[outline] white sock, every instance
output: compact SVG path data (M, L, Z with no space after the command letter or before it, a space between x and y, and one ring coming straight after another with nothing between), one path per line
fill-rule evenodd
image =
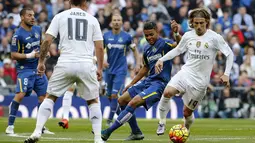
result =
M42 128L43 128L47 120L50 116L52 111L53 111L54 102L51 99L45 98L41 105L40 106L38 111L37 118L36 127L34 132L40 133L42 132Z
M159 102L159 113L160 117L159 122L161 124L166 124L166 117L169 111L170 111L170 107L169 102L170 104L170 98L169 98L162 96Z
M184 116L184 123L185 127L189 130L191 126L194 121L193 113L192 115L186 118Z
M89 116L90 120L92 123L92 128L94 132L94 140L97 141L101 140L101 136L102 122L102 114L101 110L100 103L94 103L90 105L89 106Z
M66 91L63 98L62 102L63 112L63 119L65 119L69 120L69 112L72 104L72 100L73 92L69 91Z

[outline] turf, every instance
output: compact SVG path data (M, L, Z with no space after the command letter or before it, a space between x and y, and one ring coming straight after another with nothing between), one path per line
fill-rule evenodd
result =
M191 134L189 138L188 143L255 143L255 120L237 119L228 119L224 120L214 119L196 119L191 129ZM51 131L55 132L55 135L43 135L40 142L47 143L92 143L93 136L91 133L91 126L90 121L86 119L82 119L70 120L69 125L69 129L65 130L57 126L59 119L50 119L46 125ZM7 123L7 118L0 118L0 143L14 143L23 142L32 132L35 126L35 119L24 119L18 118L16 119L15 128L16 137L10 137L5 134L5 130ZM146 138L142 141L128 141L131 143L169 143L168 131L172 125L183 123L181 120L167 120L167 129L166 134L162 136L157 136L156 133L157 124L157 120L149 120L139 119L138 122ZM114 132L107 142L108 143L118 143L122 142L128 136L130 132L129 125L127 124ZM103 128L106 128L105 121L103 124Z

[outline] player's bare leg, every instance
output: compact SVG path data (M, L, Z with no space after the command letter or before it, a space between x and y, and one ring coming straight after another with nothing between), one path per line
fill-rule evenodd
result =
M160 117L158 126L157 131L156 130L157 135L163 135L166 129L165 130L166 122L166 118L168 111L169 113L170 108L169 101L170 103L170 98L174 96L179 93L179 91L173 87L169 86L167 86L166 89L165 89L163 94L159 103L159 111Z
M184 119L184 124L187 129L190 130L190 128L193 122L194 122L193 111L194 110L189 109L185 104L184 107L183 111Z
M47 95L47 97L45 98L38 111L36 126L36 127L32 135L23 142L26 143L33 143L38 141L41 136L42 130L46 122L50 116L52 111L53 111L53 108L54 104L56 101L58 97L51 95Z

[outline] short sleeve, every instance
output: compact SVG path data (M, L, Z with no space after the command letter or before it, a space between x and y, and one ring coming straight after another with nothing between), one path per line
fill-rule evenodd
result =
M148 62L147 57L145 53L147 52L145 51L144 50L143 57L143 64L147 66L148 68Z
M55 16L54 16L53 20L51 22L49 27L46 32L46 34L52 35L52 36L56 38L58 35L59 30L58 32L59 28L59 22L58 15L57 15Z
M96 20L95 21L93 34L93 38L92 36L93 41L98 41L103 40L102 32L100 28L99 22Z
M227 56L231 53L229 52L232 52L230 48L224 39L221 35L217 34L215 44L216 42L216 49L221 51L225 56Z
M18 52L20 48L20 41L19 36L15 34L12 38L11 45L11 52Z

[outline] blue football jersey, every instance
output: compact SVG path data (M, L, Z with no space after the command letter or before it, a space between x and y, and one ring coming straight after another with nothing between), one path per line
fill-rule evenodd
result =
M160 80L166 83L169 82L170 78L171 78L172 60L167 60L169 61L164 62L163 70L158 74L155 73L155 65L158 59L162 57L168 52L173 49L172 43L173 45L173 40L163 39L164 38L160 38L154 43L156 44L152 45L148 44L144 49L144 53L143 56L145 64L149 69L149 74L147 78L149 80Z
M108 31L110 32L106 32L103 37L104 37L104 47L106 48L107 54L107 58L108 56L107 62L109 63L109 67L108 71L110 74L123 73L127 73L127 63L126 56L127 50L129 50L130 45L132 42L132 37L127 33L123 31L122 31L118 34L113 34L112 31Z
M38 26L33 26L31 31L26 31L24 28L20 27L18 28L12 38L11 47L11 51L25 54L30 53L35 49L40 49L41 35L41 28ZM17 64L16 67L18 72L25 70L34 70L37 68L38 62L38 58L30 58L32 59L17 60Z

